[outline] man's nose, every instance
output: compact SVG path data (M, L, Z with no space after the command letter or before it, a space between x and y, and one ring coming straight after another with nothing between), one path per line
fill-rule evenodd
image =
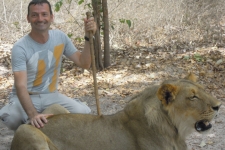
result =
M42 15L38 15L38 21L43 21L44 17Z

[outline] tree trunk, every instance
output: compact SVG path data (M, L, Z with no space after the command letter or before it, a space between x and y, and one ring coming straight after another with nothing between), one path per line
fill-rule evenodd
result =
M106 68L110 66L110 54L109 39L109 26L108 13L107 0L102 0L103 17L104 27L104 67Z
M95 55L96 69L99 70L103 70L104 68L102 62L102 54L101 47L100 32L100 12L101 0L92 0L92 4L94 12L94 15L95 21L97 24L97 30L95 34L94 47L95 51Z

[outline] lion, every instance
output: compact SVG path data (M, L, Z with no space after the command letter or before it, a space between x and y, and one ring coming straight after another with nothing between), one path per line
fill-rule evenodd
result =
M196 76L191 74L183 79L166 80L159 85L155 85L147 88L138 94L132 97L131 99L124 109L112 115L107 115L75 114L67 113L55 115L48 117L48 122L43 128L39 129L27 124L21 125L15 133L10 150L187 150L187 146L185 142L187 136L195 131L202 133L208 131L212 126L211 122L218 112L221 102L209 94L205 92L204 87L196 82Z

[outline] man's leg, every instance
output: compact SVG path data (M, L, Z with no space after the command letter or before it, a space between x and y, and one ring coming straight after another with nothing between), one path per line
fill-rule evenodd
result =
M9 99L9 103L4 106L0 111L0 118L6 126L10 129L15 131L20 125L26 123L28 117L21 104L17 96L15 95L11 95ZM31 96L34 106L37 110L39 112L37 108L40 107L40 100L37 99L40 99L39 95L33 95L35 96Z
M71 113L90 113L91 111L91 109L86 105L77 99L73 99L66 96L60 93L56 92L55 93L47 94L41 94L42 100L42 104L44 103L43 107L42 108L43 110L50 106L50 105L54 104L58 104L64 107Z
M51 105L45 109L42 113L45 114L54 114L54 115L58 114L62 114L69 113L69 111L65 108L62 106L58 104L55 104Z
M25 120L23 119L27 118L27 116L18 99L17 96L13 95L15 96L10 96L9 103L4 106L0 111L0 117L4 124L10 129L15 131L21 124L25 122Z

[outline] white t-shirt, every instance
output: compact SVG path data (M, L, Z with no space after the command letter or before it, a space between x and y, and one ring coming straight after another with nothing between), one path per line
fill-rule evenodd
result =
M53 92L57 90L58 83L58 79L60 72L61 64L63 55L67 56L67 57L75 53L77 50L71 41L66 34L59 30L49 30L49 38L47 42L43 44L38 43L32 39L28 34L22 38L15 43L12 50L12 68L13 72L20 71L27 71L27 90L30 92L44 93L48 93ZM14 85L13 87L13 93L17 93Z

